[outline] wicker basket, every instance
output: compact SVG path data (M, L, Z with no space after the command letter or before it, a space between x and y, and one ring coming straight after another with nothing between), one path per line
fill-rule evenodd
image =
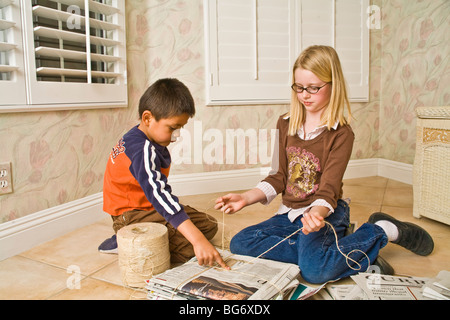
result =
M417 137L413 181L414 198L413 215L418 218L424 216L450 225L450 106L445 107L421 107L416 109L417 117Z

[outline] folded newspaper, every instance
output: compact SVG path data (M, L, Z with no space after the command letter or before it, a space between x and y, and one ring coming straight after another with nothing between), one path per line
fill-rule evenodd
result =
M440 300L450 300L450 272L443 270L434 278L399 276L395 276L372 273L360 273L350 277L356 284L347 284L343 285L335 284L327 284L324 289L318 295L321 299L346 300L429 300L433 299Z
M428 298L438 300L450 300L450 271L443 270L439 272L436 278L431 279L426 283L422 289L423 296Z
M366 296L365 299L374 300L422 300L423 298L420 290L428 279L429 278L417 277L394 276L371 273L359 273L359 274L351 277L362 290Z
M228 251L220 251L223 258L231 270L226 270L219 267L206 267L198 265L195 257L182 265L168 270L147 280L147 298L152 300L156 299L175 300L256 300L287 299L298 286L299 269L297 265L233 254Z

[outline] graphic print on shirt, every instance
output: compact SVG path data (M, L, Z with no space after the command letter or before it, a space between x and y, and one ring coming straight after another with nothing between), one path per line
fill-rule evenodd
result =
M110 154L110 158L113 164L115 163L114 160L118 155L124 152L125 152L126 148L125 147L125 142L123 138L121 138L118 142L117 144L112 150Z
M321 171L320 162L318 158L315 155L308 151L299 147L286 147L288 162L288 178L286 190L295 197L304 199L309 195L314 193L320 185L316 184L317 178L317 174Z

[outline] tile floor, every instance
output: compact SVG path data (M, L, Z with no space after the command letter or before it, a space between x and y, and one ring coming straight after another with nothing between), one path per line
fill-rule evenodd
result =
M111 220L105 214L105 219L45 243L20 254L0 262L0 299L69 300L93 299L112 300L145 299L145 292L128 288L122 285L118 263L118 256L98 253L97 248L102 241L112 235ZM412 216L412 207L413 199L412 186L381 177L344 180L344 196L352 198L351 209L351 220L361 225L366 221L370 214L376 211L382 211L393 215L400 219L417 223L430 232L435 242L435 250L430 256L424 257L418 256L394 244L389 244L381 251L381 255L394 267L396 274L429 277L435 277L440 270L450 270L450 226L425 218L417 219ZM256 223L270 217L279 205L280 198L276 198L268 207L258 204L246 208L234 215L226 217L224 237L220 231L213 240L214 244L221 248L223 241L226 246L234 233L248 225ZM180 197L181 202L213 215L222 222L222 213L211 209L215 199L224 193ZM82 279L76 286L73 281L78 276Z

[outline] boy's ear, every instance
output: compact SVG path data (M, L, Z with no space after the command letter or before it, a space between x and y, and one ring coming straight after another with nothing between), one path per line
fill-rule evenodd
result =
M154 118L151 112L152 111L146 110L145 110L142 115L142 120L141 118L142 122L143 122L147 125L151 122L152 118L153 120Z

